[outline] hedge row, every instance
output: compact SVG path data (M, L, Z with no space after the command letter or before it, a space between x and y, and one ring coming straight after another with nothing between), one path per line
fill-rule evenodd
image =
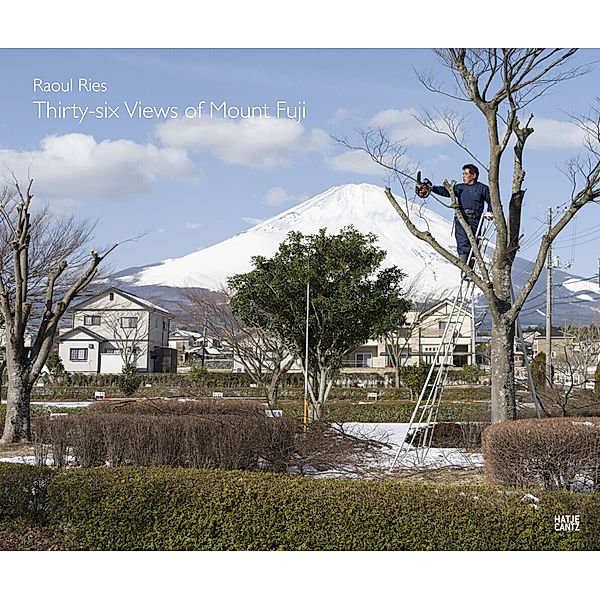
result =
M270 418L259 403L244 401L235 402L210 399L198 402L179 402L175 400L160 400L144 402L99 402L82 414L69 415L53 419L49 417L35 419L32 425L35 453L38 464L45 464L47 456L52 455L57 466L65 466L65 456L71 456L79 466L86 467L113 465L155 466L160 465L196 468L211 468L286 471L295 448L294 442L298 424L288 418Z
M324 419L331 422L376 422L381 423L408 422L415 407L415 402L380 402L363 404L343 401L331 401L325 404ZM467 402L461 403L443 401L440 406L438 421L466 420L473 421L489 421L489 408L487 404ZM288 402L280 402L275 408L283 410L283 415L299 419L303 419L303 404L301 399ZM86 409L83 408L46 407L32 405L31 410L32 419L36 417L50 414L54 412L75 413ZM6 404L1 404L0 409L0 425L5 421Z
M336 386L343 387L386 388L393 386L394 376L391 372L383 374L375 372L351 373L338 373L334 382ZM248 387L254 381L248 373L218 372L203 370L196 367L198 371L197 379L201 380L206 387L223 387L227 388ZM71 385L86 386L117 386L119 374L91 373L70 373L60 377ZM167 386L182 386L189 385L191 380L188 373L179 372L177 373L139 373L143 384L148 383ZM303 373L286 373L281 377L280 388L302 388L304 384ZM461 381L462 371L449 371L448 377L449 381Z
M521 487L541 487L545 489L577 489L598 490L600 486L600 417L564 417L566 418L526 419L492 425L485 430L482 437L486 479L491 483Z
M30 410L30 416L32 420L38 417L42 417L57 413L62 413L73 414L83 412L86 407L55 407L51 405L46 405L42 406L38 405L31 405ZM4 424L6 413L6 403L0 405L0 427L4 428Z
M403 423L409 422L415 407L416 402L379 402L373 403L327 402L324 409L324 420L332 422ZM489 421L489 406L483 403L473 403L469 402L461 403L441 401L437 421L446 421L464 420L473 421ZM280 403L277 407L283 410L283 415L301 419L303 415L303 403Z
M20 489L26 491L32 482L37 482L46 506L46 519L73 549L86 550L473 550L600 550L600 496L596 494L574 494L567 492L545 492L532 499L520 492L473 486L457 487L410 484L387 481L319 480L276 474L133 467L53 471L24 466L0 465L3 513L20 514L26 504L20 496L11 492L15 479L21 478ZM555 531L555 517L579 515L579 531ZM39 485L40 478L45 478L47 485Z
M221 392L227 397L236 397L261 398L265 396L263 389L246 385L235 386L210 384L205 382L194 386L185 380L172 382L169 386L163 380L143 382L134 394L135 397L146 398L161 396L165 397L198 396L212 396L213 392ZM32 389L31 398L39 400L88 400L94 398L95 391L104 391L107 398L123 397L123 392L116 383L94 385L85 383L87 385L55 385L37 386ZM377 393L379 401L389 402L398 401L407 401L411 399L410 391L406 388L333 387L330 394L331 399L354 401L366 401L368 393ZM447 401L485 401L490 399L490 391L488 387L466 388L458 388L446 387L442 398ZM279 388L279 399L283 401L295 401L303 398L303 386L289 386ZM2 398L6 399L7 389L5 386L2 390ZM146 387L146 383L150 383L151 387Z

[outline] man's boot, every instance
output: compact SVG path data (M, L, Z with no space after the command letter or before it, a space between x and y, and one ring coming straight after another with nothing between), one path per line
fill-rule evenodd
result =
M468 254L459 254L458 257L461 262L465 264L467 264ZM465 280L466 279L466 275L462 270L461 272L461 280Z

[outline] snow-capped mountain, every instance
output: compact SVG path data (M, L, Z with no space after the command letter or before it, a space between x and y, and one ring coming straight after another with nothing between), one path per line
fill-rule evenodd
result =
M335 187L220 243L176 259L168 259L155 265L139 268L135 272L116 274L120 281L138 286L156 285L167 286L190 286L216 289L232 274L245 272L251 269L250 257L256 255L272 256L290 231L298 230L305 234L312 234L324 227L331 233L337 233L342 227L352 224L362 233L373 232L378 236L378 245L387 251L386 265L396 264L412 278L421 272L426 289L453 288L457 285L457 270L426 244L413 238L385 196L383 188L367 184L349 184ZM451 222L431 211L423 210L423 218L417 218L417 225L424 228L427 222L433 235L448 248L454 247ZM416 205L412 208L415 213L419 209Z
M379 246L388 252L383 266L398 265L407 275L407 285L417 277L423 294L429 291L456 290L461 283L458 269L445 260L428 245L412 236L387 199L383 187L367 184L349 184L334 187L255 226L222 242L179 258L168 259L156 264L121 271L111 277L111 284L142 294L146 291L170 296L168 288L191 287L218 289L230 275L251 270L251 257L257 255L272 256L290 231L295 230L307 234L312 234L325 227L329 233L337 233L344 226L353 225L363 233L376 233ZM588 321L600 308L600 294L597 285L557 270L553 274L556 301L555 324L572 316ZM447 219L423 207L407 202L406 206L415 224L421 229L427 228L442 245L454 252L455 247L450 210ZM542 274L523 313L529 317L524 322L538 323L544 320L537 309L543 311L545 298L537 296L544 293L544 274ZM516 289L526 279L533 265L525 259L517 259L513 272Z

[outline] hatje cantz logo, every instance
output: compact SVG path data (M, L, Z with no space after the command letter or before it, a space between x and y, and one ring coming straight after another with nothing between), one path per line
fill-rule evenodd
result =
M555 531L566 531L575 532L579 531L580 521L580 515L555 515L554 523L554 527Z

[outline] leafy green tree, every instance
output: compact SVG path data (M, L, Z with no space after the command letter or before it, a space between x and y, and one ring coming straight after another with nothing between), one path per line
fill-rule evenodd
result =
M46 363L52 383L56 383L60 381L66 374L62 360L58 354L59 353L51 353L48 358Z
M475 384L479 382L479 379L482 374L481 369L477 365L467 364L462 367L461 372L461 377L464 382L471 384Z
M530 365L533 382L536 388L541 388L546 387L545 365L546 361L546 354L543 352L539 352L533 359Z
M193 366L187 374L187 378L192 385L197 386L201 385L203 381L205 381L206 377L208 373L207 369L205 367L201 367Z
M286 342L292 355L304 362L306 338L306 298L307 280L310 285L308 356L309 420L322 420L324 404L330 392L334 377L341 367L343 358L352 350L372 338L381 336L402 324L410 303L402 294L401 283L405 275L398 267L380 268L387 253L376 246L377 237L373 234L364 235L350 225L336 235L327 235L325 228L313 235L304 235L299 232L291 232L272 258L257 256L251 258L254 268L251 272L230 277L227 282L232 292L231 307L234 314L243 320L272 332Z
M122 369L119 379L119 387L125 396L132 396L138 389L141 384L141 379L134 364L125 364Z
M430 364L419 364L417 365L408 365L401 368L400 373L401 381L409 388L411 395L411 400L416 400L419 396L427 378L430 368ZM434 372L432 379L436 376Z

